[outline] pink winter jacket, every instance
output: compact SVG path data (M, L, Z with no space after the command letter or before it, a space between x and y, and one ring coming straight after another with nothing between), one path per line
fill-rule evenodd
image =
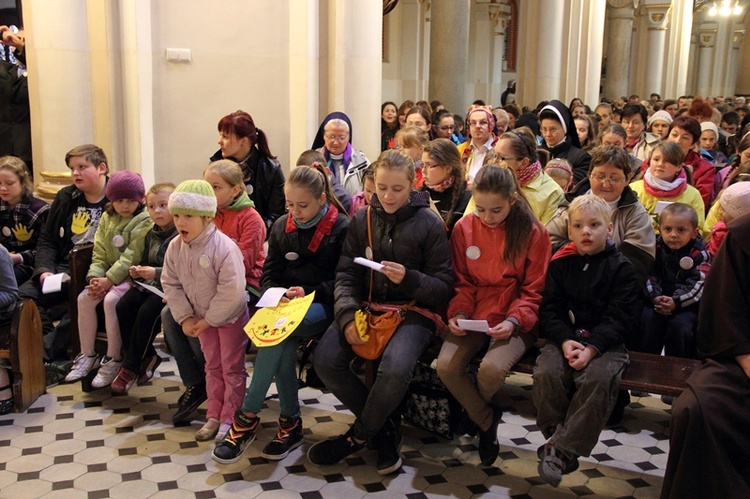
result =
M215 327L234 322L244 314L247 307L247 299L245 289L245 271L242 254L237 245L210 222L200 235L190 243L186 243L178 236L171 241L165 255L161 279L162 286L167 298L167 303L176 322L180 324L187 318L205 319L211 326Z

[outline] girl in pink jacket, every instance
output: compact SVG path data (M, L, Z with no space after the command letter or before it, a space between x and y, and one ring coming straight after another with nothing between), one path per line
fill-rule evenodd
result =
M178 235L170 244L165 255L161 280L171 314L186 335L199 338L205 360L208 422L196 433L196 439L202 441L222 438L230 426L234 413L242 403L247 375L245 370L244 355L248 338L242 329L248 320L247 296L245 289L245 268L241 251L232 239L218 230L212 220L216 213L217 201L212 186L204 180L189 180L180 184L169 197L169 209L173 216Z

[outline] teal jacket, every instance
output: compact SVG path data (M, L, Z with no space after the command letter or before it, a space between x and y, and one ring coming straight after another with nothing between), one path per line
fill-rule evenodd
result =
M153 222L145 209L134 216L125 218L116 213L110 214L105 212L100 219L95 235L92 262L87 275L87 280L96 277L108 277L113 284L118 285L128 278L130 266L139 264L144 251L146 234L152 229Z

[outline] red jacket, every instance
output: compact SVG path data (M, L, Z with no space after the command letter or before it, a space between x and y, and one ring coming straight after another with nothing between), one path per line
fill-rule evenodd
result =
M551 253L551 243L545 228L534 224L525 248L512 264L507 264L502 257L505 245L506 231L504 223L494 228L487 227L477 216L470 214L460 219L455 226L451 239L451 250L455 279L456 294L449 304L448 313L449 318L460 312L465 313L469 319L487 320L491 328L511 317L517 320L521 332L531 332L538 323L538 311L541 304L546 275Z
M260 289L260 280L265 258L263 246L266 236L266 229L264 221L256 210L250 206L239 210L226 209L217 211L214 221L215 225L238 245L244 260L246 283L256 289Z

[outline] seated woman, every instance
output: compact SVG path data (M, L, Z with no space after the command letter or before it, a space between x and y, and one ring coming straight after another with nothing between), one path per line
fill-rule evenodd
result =
M553 100L542 108L539 114L542 135L544 140L544 148L551 152L552 158L562 158L567 159L573 168L574 180L576 184L586 177L590 162L590 155L581 149L579 140L574 121L567 107L561 101Z
M402 441L398 408L407 390L411 373L419 357L432 340L436 327L433 321L412 308L407 312L382 352L376 378L370 389L349 367L355 356L352 345L364 345L355 325L355 314L366 301L399 306L415 302L416 306L434 310L447 304L453 293L453 274L450 261L450 250L443 221L429 207L429 196L424 192L414 192L411 188L415 178L413 161L402 151L390 150L382 153L375 165L375 180L376 190L369 208L359 210L352 221L339 259L335 286L334 323L325 333L315 351L314 366L320 378L331 391L355 416L356 420L345 434L316 443L308 450L308 458L314 465L331 465L364 448L366 442L371 439L378 451L377 471L384 475L398 470L402 462L399 450ZM377 273L353 262L354 257L366 257L382 264L383 268Z
M565 196L561 188L548 174L544 172L539 161L532 132L526 126L501 135L494 148L495 156L494 161L499 161L500 165L513 169L521 190L533 213L544 224L552 217L560 204L564 202ZM472 198L465 213L468 215L474 211L475 205Z
M479 427L479 455L483 466L491 466L498 456L497 426L503 411L492 404L492 398L502 386L510 369L535 342L539 308L551 251L548 234L531 210L522 193L511 169L484 166L477 175L472 189L477 210L458 221L451 240L452 261L456 278L456 293L448 308L450 335L446 336L438 358L437 371L446 386L467 411L470 418ZM459 326L458 319L486 320L490 328L486 331L466 331ZM468 364L486 348L475 382L467 373Z
M256 127L252 118L248 113L240 110L223 117L218 124L220 150L210 158L211 163L222 159L230 159L238 163L241 167L247 192L265 223L267 231L276 219L285 213L284 187L284 175L280 165L270 151L265 133L260 129Z
M648 118L647 125L647 131L661 140L665 140L668 136L669 130L673 120L672 116L667 111L661 110L654 113L652 116Z
M581 114L577 115L574 115L574 121L581 146L583 150L588 152L597 145L597 134L595 131L597 127L589 116L585 114Z
M467 188L460 156L457 148L454 143L447 139L436 139L427 143L422 154L422 168L424 180L421 190L428 192L447 228L449 237L458 219L462 217L471 197L471 192Z
M645 131L648 117L647 109L640 104L632 103L624 106L622 110L621 123L627 134L626 145L627 151L632 155L642 161L650 157L652 149L660 140L658 137Z
M699 191L689 183L689 179L684 163L684 153L680 145L668 140L660 143L653 150L648 162L648 167L642 179L629 184L651 217L652 224L656 233L659 231L657 205L659 201L674 202L679 202L691 205L698 215L698 227L704 227L705 211L704 205Z
M611 238L620 252L626 256L634 266L640 281L639 288L643 287L650 274L655 258L655 235L648 213L628 183L632 175L630 156L623 148L615 146L603 146L592 151L592 161L588 178L581 182L575 191L566 196L568 201L546 225L555 252L569 242L567 204L579 195L591 193L607 201L612 208L613 233Z

